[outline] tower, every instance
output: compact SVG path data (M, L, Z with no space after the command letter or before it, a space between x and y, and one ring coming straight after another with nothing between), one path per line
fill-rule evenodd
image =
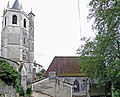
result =
M11 8L10 9L9 2L6 9L4 9L3 14L2 28L1 35L1 56L14 60L19 62L20 61L24 62L27 69L28 76L28 78L31 78L32 76L32 70L34 58L34 16L35 16L31 11L28 15L23 11L22 6L19 2L20 1L16 0Z

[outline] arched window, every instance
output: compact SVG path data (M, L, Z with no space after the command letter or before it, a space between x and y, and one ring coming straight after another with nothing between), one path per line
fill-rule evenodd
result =
M5 27L6 25L6 16L5 18Z
M26 19L24 19L24 23L23 25L26 29Z
M18 16L14 15L12 17L12 24L17 24L17 17Z
M74 92L78 92L79 90L79 83L77 79L74 81Z

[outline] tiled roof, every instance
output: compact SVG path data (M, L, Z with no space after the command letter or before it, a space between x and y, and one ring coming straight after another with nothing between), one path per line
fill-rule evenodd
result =
M55 71L58 75L69 74L76 74L80 73L80 66L79 57L77 56L55 56L53 60L47 70L47 76L50 71Z

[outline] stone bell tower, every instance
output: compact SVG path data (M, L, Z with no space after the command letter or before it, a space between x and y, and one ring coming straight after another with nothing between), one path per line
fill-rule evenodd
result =
M27 71L28 78L31 78L32 76L33 65L34 57L34 16L35 16L32 12L32 11L28 14L26 14L23 10L22 5L18 2L20 1L16 0L15 1L12 7L10 9L9 3L9 1L6 9L4 9L3 14L2 28L1 35L1 56L7 58L14 60L19 62L20 61L24 62L26 67Z

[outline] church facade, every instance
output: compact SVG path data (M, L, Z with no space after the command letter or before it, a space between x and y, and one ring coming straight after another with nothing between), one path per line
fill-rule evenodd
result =
M23 62L25 65L26 70L27 68L27 77L29 81L31 81L33 77L34 57L34 19L35 15L32 12L32 11L28 14L26 14L23 10L22 5L18 2L20 1L16 0L15 1L12 7L9 6L9 1L6 9L4 9L3 14L2 28L1 35L1 56L5 58L6 58L19 62Z
M80 60L79 56L55 56L52 61L48 68L46 73L47 77L51 78L50 74L51 76L51 73L53 77L53 72L57 75L56 79L64 83L66 83L73 86L72 91L72 97L104 97L104 88L102 87L99 88L97 87L96 86L95 80L94 82L88 77L80 71L81 67ZM109 97L108 95L107 97Z
M87 77L83 74L80 72L80 67L81 67L80 63L79 58L78 56L55 56L52 61L49 67L48 67L46 75L49 77L51 72L55 72L57 75L57 79L62 82L66 83L73 86L72 91L72 97L90 97L89 90L90 89L89 86L89 82L88 77Z

